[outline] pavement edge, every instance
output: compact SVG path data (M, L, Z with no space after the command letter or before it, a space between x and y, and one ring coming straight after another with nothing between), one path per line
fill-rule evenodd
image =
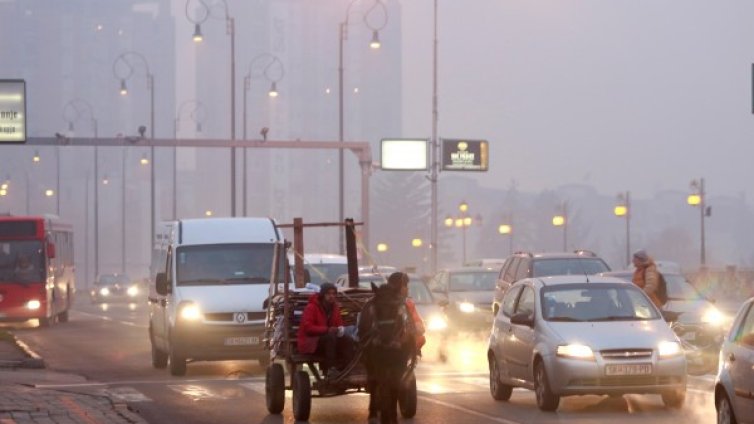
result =
M46 367L43 358L32 349L24 342L17 338L15 334L11 332L8 333L13 337L14 344L28 357L20 362L20 366L24 368L41 369Z

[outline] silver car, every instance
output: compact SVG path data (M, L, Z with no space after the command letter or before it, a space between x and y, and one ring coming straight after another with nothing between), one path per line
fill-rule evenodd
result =
M724 341L720 354L720 365L715 386L715 403L717 411L717 423L733 423L743 424L748 423L754 423L754 298L751 298L740 307L729 334Z
M488 352L491 394L495 400L509 400L513 387L525 387L535 391L538 407L544 411L555 411L562 396L592 394L618 396L631 393L646 394L660 394L666 406L679 409L684 403L686 390L686 361L678 339L647 296L635 286L615 278L591 276L556 276L541 278L529 278L516 283L507 291L493 325Z

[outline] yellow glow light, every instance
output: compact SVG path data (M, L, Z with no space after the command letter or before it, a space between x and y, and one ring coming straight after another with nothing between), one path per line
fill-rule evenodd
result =
M369 44L370 48L374 49L378 49L381 47L381 43L379 39L378 32L379 31L374 30L372 39Z
M472 223L472 218L470 217L465 217L463 220L464 227L465 226L470 226Z
M54 190L50 189L48 189L45 191L45 195L48 197L52 197L55 193Z
M498 230L500 234L509 234L512 232L512 228L510 225L504 224L499 226Z
M388 249L388 245L385 243L381 243L377 244L377 251L380 252L386 252Z
M195 43L199 43L203 41L203 36L201 32L200 26L199 24L195 24L195 30L193 35L192 38Z
M459 228L463 227L464 223L464 222L463 218L459 218L455 219L455 226Z
M614 209L614 214L619 217L627 215L628 210L626 206L624 205L616 205Z
M449 217L447 217L446 219L445 217L444 223L446 227L452 227L454 222L453 218Z
M7 189L0 189L0 196L6 196L7 194Z
M467 212L468 210L468 204L466 202L462 202L459 206L459 210L462 212Z
M552 224L555 226L561 226L565 224L565 217L560 215L557 215L552 218Z
M145 165L149 164L149 160L146 156L142 156L141 160L140 158L140 163L141 165Z
M205 216L209 217L213 215L213 211L211 210L206 210L205 212Z
M423 243L422 239L418 238L414 238L411 243L413 247L421 247Z
M687 197L687 203L692 206L696 206L701 204L701 196L698 194L692 194Z

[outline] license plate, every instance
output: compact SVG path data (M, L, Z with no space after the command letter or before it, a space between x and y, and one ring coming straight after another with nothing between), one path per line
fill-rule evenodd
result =
M681 338L686 341L695 341L696 337L696 333L694 332L687 332L682 335Z
M257 345L259 344L259 337L228 337L230 338L225 338L224 345L229 346Z
M610 364L606 366L605 371L605 375L610 376L621 376L644 375L648 375L652 374L652 364Z

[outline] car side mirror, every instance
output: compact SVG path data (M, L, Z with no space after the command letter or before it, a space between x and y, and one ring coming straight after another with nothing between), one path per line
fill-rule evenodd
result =
M517 325L522 325L530 327L534 327L534 318L532 314L528 313L515 313L511 318L511 323Z
M169 292L169 285L167 279L167 274L163 272L156 274L156 289L157 293L163 296L167 295Z

